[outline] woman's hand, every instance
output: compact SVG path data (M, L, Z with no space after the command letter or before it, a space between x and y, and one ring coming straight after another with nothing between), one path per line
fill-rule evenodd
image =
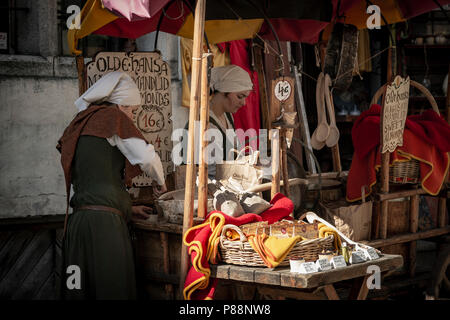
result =
M153 213L153 209L149 207L142 205L138 205L140 206L132 206L132 211L133 217L140 219L147 219L149 218L151 213Z
M165 184L161 186L159 185L155 182L153 182L153 192L155 196L155 197L159 198L163 193L167 192L167 189L166 184Z

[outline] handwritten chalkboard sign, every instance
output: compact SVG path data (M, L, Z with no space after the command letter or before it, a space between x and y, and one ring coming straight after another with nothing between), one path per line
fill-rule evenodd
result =
M384 104L382 114L382 153L389 152L393 152L397 146L403 146L403 133L408 110L408 106L410 83L409 76L405 79L399 76L397 76L391 85L387 85Z
M97 54L93 60L87 64L87 89L91 86L105 74L114 71L121 71L130 75L137 85L141 94L141 105L135 114L134 122L137 127L142 133L149 143L153 144L155 151L159 154L166 174L173 172L173 164L171 160L172 143L171 139L172 129L172 122L170 118L172 114L170 70L168 62L163 61L160 53L152 52L133 52L129 53L121 52L102 52ZM145 173L133 179L134 186L149 186L153 182Z

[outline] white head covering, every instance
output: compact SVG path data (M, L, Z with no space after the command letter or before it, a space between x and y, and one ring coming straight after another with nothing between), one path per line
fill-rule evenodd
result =
M253 89L253 84L247 71L236 65L229 65L225 66L212 68L211 73L210 87L214 91L225 92L238 92L245 91Z
M92 102L109 102L126 106L141 105L141 99L138 87L128 74L118 71L112 72L104 75L82 95L75 101L75 105L80 112L86 109Z

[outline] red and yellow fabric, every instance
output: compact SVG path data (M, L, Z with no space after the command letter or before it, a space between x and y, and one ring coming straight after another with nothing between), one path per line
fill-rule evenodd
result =
M213 298L217 280L210 282L210 270L209 263L218 263L218 247L223 226L227 224L233 224L238 226L243 224L260 221L266 221L270 224L287 217L293 211L294 207L292 201L280 193L277 193L271 201L272 206L264 212L259 215L253 214L246 214L236 218L231 217L218 211L213 211L206 217L205 222L186 231L183 237L183 243L188 247L188 251L190 255L191 267L188 272L186 277L183 291L184 299L189 300L201 300Z
M288 41L311 42L316 41L318 35L331 19L333 8L329 0L304 0L300 2L288 0L279 0L275 2L267 3L265 7L261 8L261 3L257 3L260 9L256 9L251 3L238 1L207 0L206 5L205 30L209 43L214 44L229 41L254 38L258 32L264 38L273 39L273 34L261 12L263 10L274 26L280 40ZM193 38L194 17L191 11L192 1L188 1L191 5L187 5L184 1L159 0L156 5L147 8L136 0L132 0L127 3L114 1L88 0L82 11L80 29L73 29L68 32L69 47L74 54L82 54L77 48L78 40L92 33L118 37L135 39L143 35L157 30L161 16L162 19L158 30L188 38Z
M445 120L432 110L427 110L420 115L408 116L406 120L403 139L403 146L399 146L390 156L390 166L397 162L407 161L414 158L420 162L420 180L422 188L431 195L436 195L440 190L448 175L450 162L449 158L450 146L450 127ZM372 192L372 187L377 181L376 174L381 165L380 140L380 115L381 107L373 104L370 109L362 113L355 123L352 130L352 139L355 150L348 176L346 199L351 202L361 200L361 186L367 186L366 196Z
M209 42L213 44L228 41L254 38L258 33L262 38L274 39L273 32L261 12L264 11L280 40L311 43L317 42L320 32L334 21L339 3L339 21L355 25L360 29L367 28L367 0L310 0L294 1L290 0L264 1L255 2L255 6L251 2L236 1L208 0L206 4L205 29ZM161 16L163 16L159 30L189 38L193 38L193 16L191 12L191 6L182 1L160 0L149 2L143 5L139 0L122 1L98 0L88 0L81 12L81 24L80 29L73 29L68 32L69 47L74 54L82 54L77 48L78 40L92 33L134 39L156 30ZM432 0L372 0L373 4L380 7L381 12L389 24L400 22L435 9L439 6ZM440 0L441 5L449 4L450 0Z
M307 240L307 239L300 236L281 238L275 236L271 236L264 234L259 235L252 235L248 237L248 240L253 249L257 252L267 267L274 268L278 266L286 257L298 241ZM318 225L319 231L319 237L324 238L333 235L334 239L334 245L336 250L340 250L341 246L341 241L339 236L336 231L321 223Z

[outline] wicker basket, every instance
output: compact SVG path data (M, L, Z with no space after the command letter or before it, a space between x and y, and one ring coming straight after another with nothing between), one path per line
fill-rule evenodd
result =
M257 252L253 249L245 236L239 227L230 224L223 227L220 239L220 244L219 248L222 261L229 264L264 267L266 266ZM324 250L333 250L333 244L334 236L331 235L327 237L300 241L294 245L294 246L283 261L278 266L289 266L289 259L292 257L302 257L307 261L315 261L318 259L318 255ZM227 240L225 235L227 230L234 229L240 236L240 240L234 241Z
M389 180L391 183L402 184L415 184L419 182L420 168L418 160L412 159L412 160L397 162L389 168Z

